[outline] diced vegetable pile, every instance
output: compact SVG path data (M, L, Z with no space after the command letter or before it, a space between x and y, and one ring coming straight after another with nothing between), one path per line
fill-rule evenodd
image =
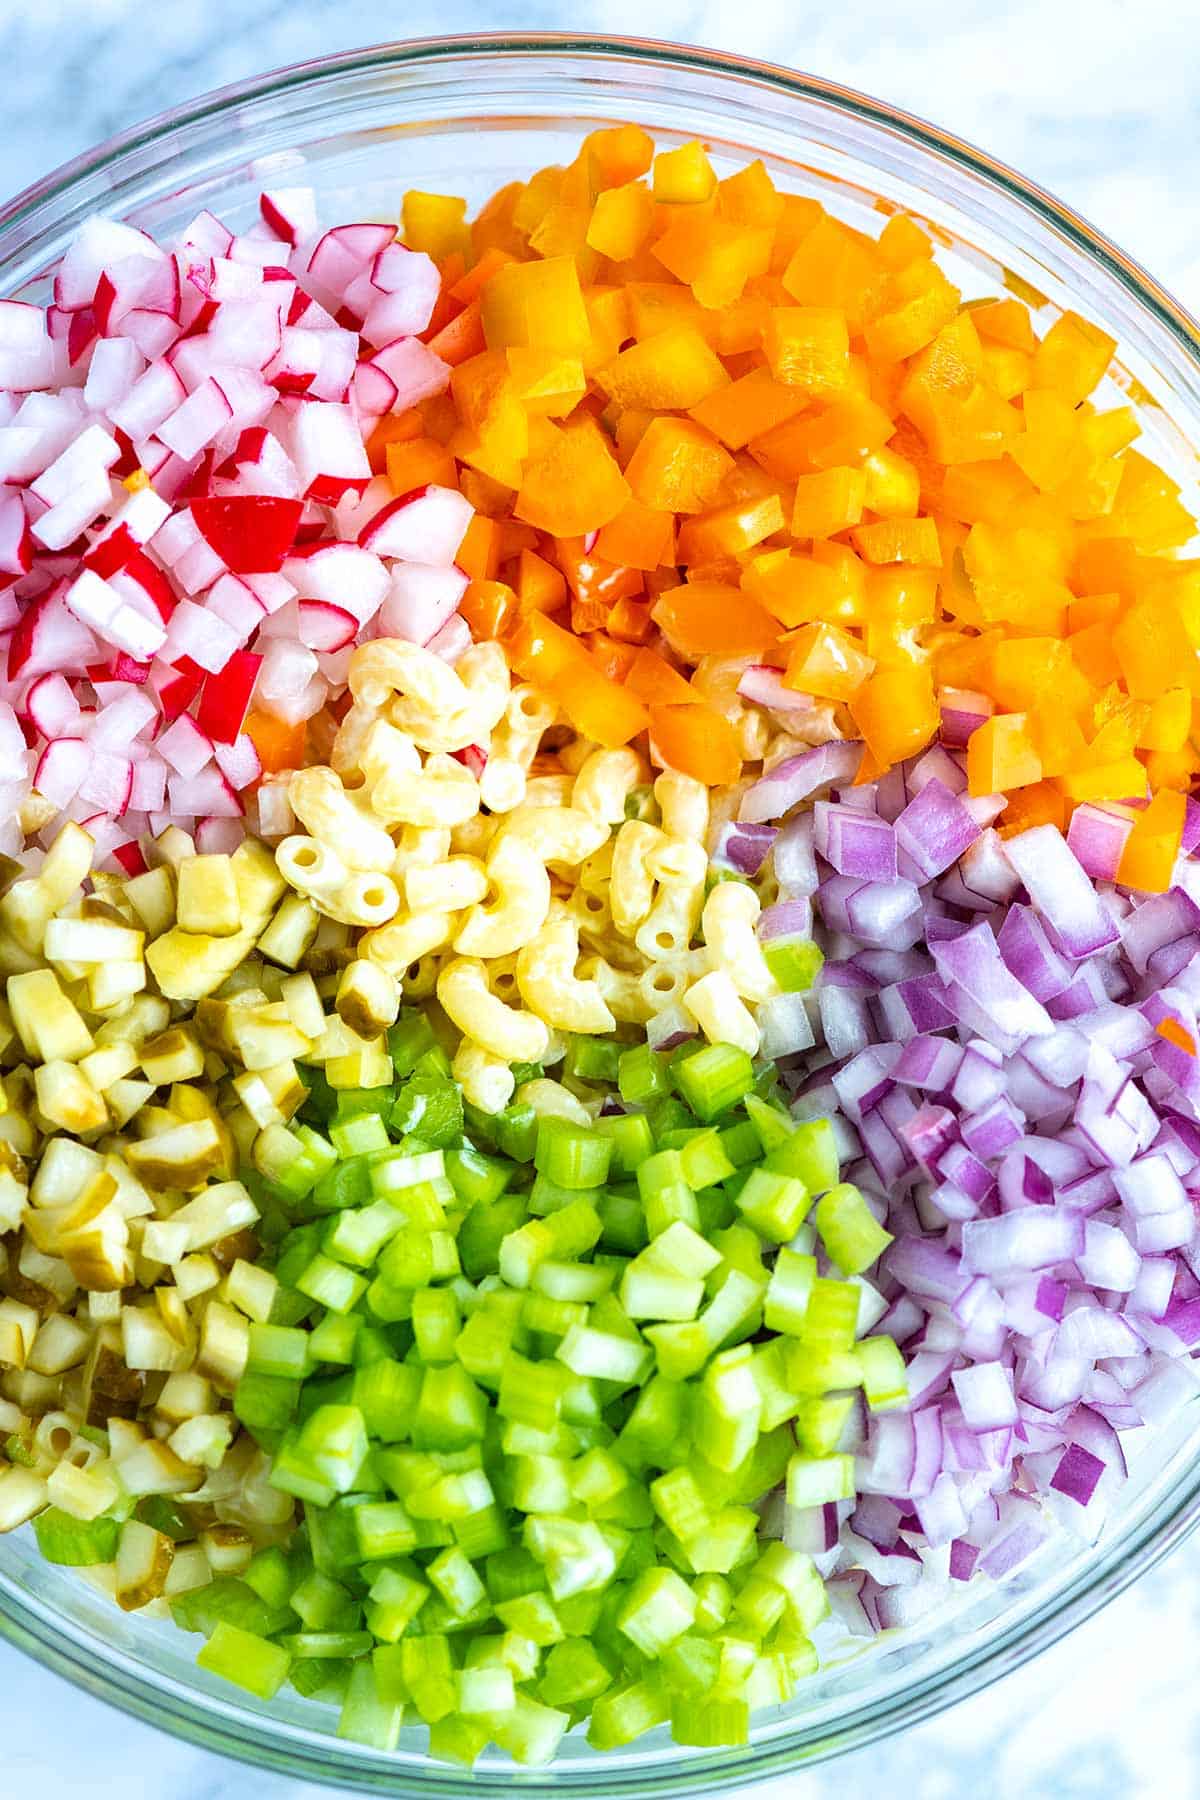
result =
M1195 527L1172 480L1137 451L1134 407L1097 401L1115 344L1083 316L955 289L919 220L892 211L870 237L750 165L720 179L698 142L661 150L628 125L590 134L574 162L502 189L468 225L463 200L411 191L393 223L319 224L307 190L270 192L245 232L203 213L168 247L125 222L90 220L56 272L50 304L0 301L0 1179L0 1532L30 1525L47 1560L80 1569L119 1603L205 1635L199 1663L268 1701L284 1686L336 1708L340 1735L387 1752L408 1722L441 1759L547 1762L572 1727L606 1750L663 1726L684 1746L746 1742L757 1709L791 1702L837 1628L865 1636L912 1622L963 1583L1006 1576L1062 1530L1097 1536L1146 1429L1194 1400L1200 1335L1200 828Z

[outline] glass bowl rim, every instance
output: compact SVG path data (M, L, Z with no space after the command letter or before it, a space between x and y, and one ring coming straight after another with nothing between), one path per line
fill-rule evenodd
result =
M302 90L330 79L410 66L512 56L610 59L732 77L829 105L853 120L892 130L1005 193L1107 273L1166 330L1190 361L1200 367L1200 322L1144 268L1069 206L992 155L921 117L830 80L762 60L644 37L562 32L493 32L391 41L292 64L216 89L150 116L59 166L0 206L0 245L79 185L192 125L207 125L245 105ZM935 1670L910 1688L852 1706L845 1723L807 1751L781 1736L678 1766L615 1769L599 1761L523 1773L477 1772L465 1779L484 1793L557 1785L605 1797L715 1793L813 1765L927 1719L951 1704L972 1696L1062 1638L1182 1543L1200 1524L1199 1465L1156 1504L1128 1541L1109 1546L1059 1594L967 1649L950 1670ZM338 1740L325 1740L190 1690L139 1686L134 1674L114 1663L96 1667L81 1646L49 1633L38 1607L19 1614L0 1607L0 1635L47 1668L122 1710L196 1745L298 1777L346 1785L337 1765ZM409 1770L398 1764L390 1781L379 1763L363 1766L354 1791L404 1793ZM428 1763L417 1778L425 1793L462 1794L461 1773Z

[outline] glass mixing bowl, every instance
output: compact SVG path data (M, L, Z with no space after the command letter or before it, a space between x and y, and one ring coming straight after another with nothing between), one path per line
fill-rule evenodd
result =
M42 298L49 270L87 215L102 209L167 234L207 205L238 227L253 218L262 186L313 184L325 219L395 218L407 187L465 194L474 206L501 183L573 154L580 134L596 125L636 119L666 144L702 137L723 173L759 155L781 185L813 194L850 222L905 207L932 226L947 269L969 295L1007 285L1047 311L1072 305L1113 333L1121 346L1112 384L1139 408L1149 451L1196 501L1200 436L1200 329L1169 296L1117 249L1041 190L945 133L822 80L713 54L645 42L501 36L391 45L290 69L208 96L128 132L55 173L0 212L0 295ZM125 1616L76 1576L41 1562L28 1530L0 1540L0 1633L96 1695L183 1737L263 1766L361 1792L415 1797L506 1790L602 1797L719 1793L808 1765L916 1722L1007 1672L1075 1626L1181 1541L1200 1520L1200 1412L1193 1403L1147 1436L1119 1505L1095 1546L1057 1536L1000 1586L975 1581L927 1619L853 1654L842 1647L792 1704L759 1718L747 1748L681 1751L660 1732L602 1758L572 1735L552 1769L529 1772L487 1755L472 1775L427 1761L415 1730L391 1756L330 1737L331 1713L290 1695L264 1707L194 1667L197 1640L164 1623Z

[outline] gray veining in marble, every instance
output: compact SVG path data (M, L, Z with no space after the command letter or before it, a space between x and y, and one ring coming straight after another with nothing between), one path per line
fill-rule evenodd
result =
M646 32L767 57L843 81L950 127L1058 192L1146 265L1196 311L1200 306L1200 16L1192 0L861 0L837 7L810 0L714 0L556 4L532 0L500 10L467 0L382 5L344 0L0 0L0 63L7 75L0 119L0 190L11 193L113 131L204 90L279 65L400 35L510 27ZM758 1800L873 1800L881 1794L920 1800L1192 1800L1200 1796L1200 1703L1195 1672L1200 1632L1200 1541L1184 1548L1098 1617L1035 1662L949 1713L887 1743L756 1794ZM316 1800L333 1792L246 1770L165 1738L71 1689L7 1648L0 1648L0 1794L7 1800L129 1800Z

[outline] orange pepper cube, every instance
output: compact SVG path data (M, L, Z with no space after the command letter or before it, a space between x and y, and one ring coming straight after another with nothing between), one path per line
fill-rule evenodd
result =
M741 554L783 529L785 523L782 499L774 492L766 495L736 502L686 521L679 534L678 561L686 566L702 564Z
M1035 387L1048 387L1056 390L1074 407L1089 395L1105 373L1116 348L1116 341L1099 328L1072 311L1067 311L1050 327L1034 354L1033 377Z
M660 655L650 648L643 648L638 651L628 672L627 683L629 690L649 706L701 704L701 695Z
M1042 780L1042 767L1030 735L1026 715L1019 713L993 715L970 735L967 747L968 792L974 797L983 797L1032 785Z
M653 160L653 191L655 200L661 203L692 204L709 200L716 187L716 176L702 145L695 139L671 151L660 152Z
M386 465L388 480L395 494L402 495L428 484L454 488L458 485L455 459L446 446L427 436L389 443L386 448Z
M588 246L613 261L625 261L635 256L650 236L655 223L655 201L643 181L633 181L623 186L608 188L597 195L587 229L586 238Z
M736 734L728 721L711 707L702 705L653 705L650 709L650 739L652 749L666 766L693 777L708 786L727 786L737 781L741 772L741 757Z
M710 309L720 309L739 299L749 279L765 273L769 266L773 234L768 228L741 225L681 209L653 245L653 254L678 280L690 286L699 304Z
M797 479L791 526L792 534L797 538L824 539L832 536L860 522L865 501L867 478L864 470L841 465Z
M575 261L569 254L534 262L508 264L498 270L480 293L483 333L490 349L516 347L576 353L588 347L590 328Z
M774 308L770 314L763 335L763 348L771 373L776 380L815 396L827 396L841 392L848 386L850 377L849 334L844 312L828 307L795 306Z
M936 734L940 722L929 665L911 663L877 668L858 689L850 703L851 714L872 755L884 768L919 752Z
M1146 809L1137 813L1118 865L1117 879L1120 884L1145 892L1162 893L1170 888L1176 861L1179 854L1187 803L1184 794L1164 789L1155 795Z
M791 653L783 679L784 685L817 698L849 702L873 671L875 663L848 634L825 623L813 622L804 626L790 639Z
M960 293L931 261L923 260L911 264L891 277L878 313L866 323L864 334L869 354L883 362L898 362L924 348L956 315L960 300Z
M803 306L834 307L845 313L851 332L861 331L871 295L881 280L881 267L874 245L858 233L823 213L817 223L801 238L781 277L788 293Z
M402 236L406 245L416 251L424 251L440 264L455 251L467 252L470 241L466 220L466 199L453 196L431 194L416 190L410 190L404 194L401 205Z
M865 560L874 564L899 563L941 566L941 550L935 522L927 518L884 519L856 527L851 534L856 547Z
M601 430L591 420L584 420L563 428L546 427L553 435L543 453L525 465L514 510L518 519L556 536L584 535L613 519L629 498L630 489Z
M729 375L703 336L690 326L671 327L651 337L634 343L596 373L597 384L620 407L673 410L693 408L709 395L729 384Z
M598 554L613 563L648 572L661 566L675 564L675 521L672 512L652 510L631 498L617 515L599 531L595 547Z
M546 417L563 417L570 413L587 392L587 384L582 363L579 359L551 350L511 347L504 353L515 392L527 411Z
M779 632L778 621L755 600L733 586L705 581L685 584L662 592L653 607L653 618L674 650L688 661L695 662L705 655L732 656L757 656L774 644Z
M711 504L733 464L732 459L710 434L691 421L669 416L654 417L639 442L625 470L629 491L645 506L655 510L688 513L701 512Z
M1183 679L1193 693L1200 693L1200 663L1175 609L1155 598L1147 598L1131 607L1111 629L1112 647L1129 695L1151 700Z
M799 389L776 382L767 369L757 368L713 393L690 409L693 418L731 449L740 449L804 411L809 403L809 396Z

